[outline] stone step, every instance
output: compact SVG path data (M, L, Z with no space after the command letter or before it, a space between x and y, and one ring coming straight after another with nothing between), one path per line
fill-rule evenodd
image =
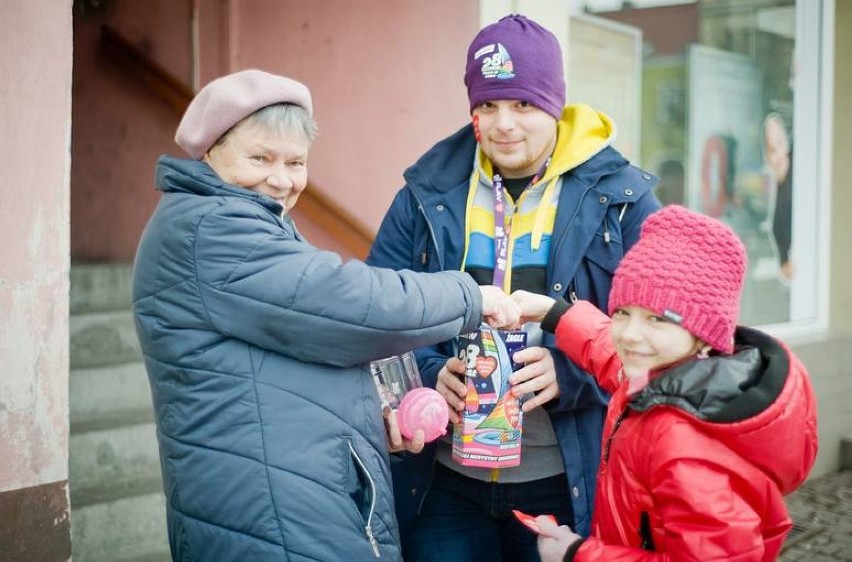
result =
M70 369L79 369L134 362L141 359L140 345L136 335L131 309L125 310L71 315L69 320L70 340Z
M132 264L118 263L94 263L92 264L73 264L70 271L70 293L69 304L71 314L109 311L127 309L131 307Z
M76 508L72 505L71 519L72 537L72 557L75 562L150 562L171 560L169 552L165 512L165 498L161 492L154 492Z
M69 445L69 483L72 508L85 506L155 491L162 490L159 454L155 427L152 421L129 426L108 428L71 434Z
M169 551L163 552L155 552L139 556L134 556L129 558L125 558L120 562L174 562Z
M163 562L171 560L166 533L165 506L150 391L130 308L132 268L129 264L76 264L71 268L70 323L70 404L69 481L72 518L72 551L74 562Z
M137 362L71 370L70 375L69 392L71 432L75 432L75 426L85 425L90 420L98 421L111 415L120 415L124 413L146 411L152 408L150 385L144 365L141 361Z
M73 420L70 425L70 431L71 435L80 434L88 432L106 430L148 423L153 423L154 419L153 411L149 408L143 409L124 410L105 413L100 415L86 416L80 416Z

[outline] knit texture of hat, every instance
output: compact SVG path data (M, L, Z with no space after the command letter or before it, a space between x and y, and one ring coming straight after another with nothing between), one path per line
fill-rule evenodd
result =
M312 102L310 92L305 85L289 78L253 69L238 72L214 80L201 89L189 105L176 131L175 142L194 159L199 160L221 136L242 120L258 110L273 104L286 103L297 105L312 114Z
M609 299L609 313L626 306L642 307L679 324L689 332L715 349L727 353L733 352L733 337L739 314L739 304L747 263L746 251L738 236L727 226L719 221L680 206L671 205L650 215L642 225L639 241L625 254L616 271Z
M471 43L467 55L465 78L471 111L482 102L498 100L518 100L525 101L543 110L558 120L562 116L566 90L563 73L562 52L557 39L552 33L535 22L521 15L509 15L481 30Z

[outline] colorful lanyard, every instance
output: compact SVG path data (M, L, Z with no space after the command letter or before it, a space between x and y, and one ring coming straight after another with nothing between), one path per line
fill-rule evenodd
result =
M499 173L495 173L492 179L494 198L494 216L495 228L494 232L495 256L492 284L503 289L505 276L508 266L508 249L511 225L506 226L504 192L502 178ZM543 175L551 160L549 156L540 169L532 178L527 187L536 183Z

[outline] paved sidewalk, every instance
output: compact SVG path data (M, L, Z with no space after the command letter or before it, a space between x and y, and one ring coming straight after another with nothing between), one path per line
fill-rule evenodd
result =
M809 481L801 488L787 498L788 509L794 522L794 529L789 535L779 560L786 562L819 562L852 561L852 471L847 470Z

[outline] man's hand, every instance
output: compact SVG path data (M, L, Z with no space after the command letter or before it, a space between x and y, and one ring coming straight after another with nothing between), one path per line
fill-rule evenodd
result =
M532 393L536 394L533 398L525 400L522 408L524 412L528 412L534 408L542 405L559 396L560 392L557 382L555 367L551 353L547 348L539 347L530 347L517 352L513 356L514 362L525 365L510 376L509 381L512 386L512 393L519 397Z
M544 317L556 301L550 297L521 290L512 293L511 298L519 305L521 318L521 323L532 322L541 322Z
M444 398L447 402L449 407L449 419L453 424L461 422L460 412L464 409L465 400L467 393L467 388L465 383L462 378L465 372L465 365L461 360L455 357L450 357L438 373L436 389Z
M479 287L482 295L482 310L483 320L491 326L495 328L512 328L519 326L520 309L514 300L504 293L502 289L492 285L484 285Z
M414 439L410 440L404 439L401 434L396 417L397 412L390 408L386 408L383 415L385 420L388 440L388 446L390 453L405 451L413 453L418 453L422 451L425 443L425 435L423 430L419 429L415 431Z
M542 562L562 562L566 552L571 545L582 538L572 531L569 527L564 525L559 526L546 516L537 516L536 521L540 529L540 533L537 540L539 554Z

